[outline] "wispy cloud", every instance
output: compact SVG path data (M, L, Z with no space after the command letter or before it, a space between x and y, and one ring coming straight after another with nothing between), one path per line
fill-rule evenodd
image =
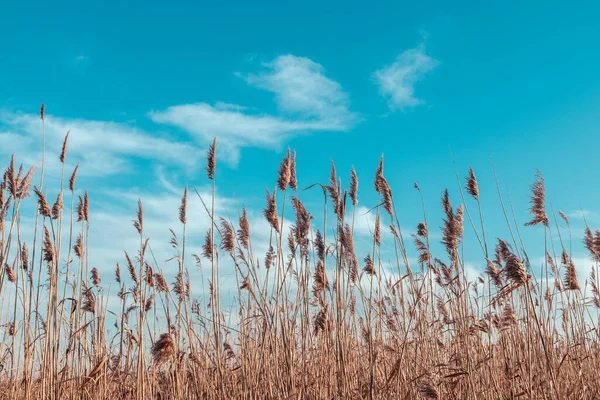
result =
M370 210L369 208L362 206L357 206L356 211L354 225L354 231L357 235L368 236L372 235L376 220L376 211ZM349 214L349 219L353 218Z
M72 166L78 162L85 162L84 174L100 176L113 174L124 171L134 158L163 161L183 167L193 167L196 151L191 144L151 134L128 125L107 121L60 118L47 114L45 120L46 149L48 154L59 156L65 134L70 131L67 161ZM39 115L16 112L0 111L0 123L2 127L0 134L0 143L11 143L1 147L0 153L13 153L26 164L34 164L39 161L41 150L41 126ZM47 164L47 173L58 172L59 165L58 161ZM53 172L53 165L58 169Z
M206 103L197 103L172 106L162 111L154 111L149 114L151 119L157 123L177 126L190 134L202 145L209 143L215 136L219 138L219 149L222 155L230 165L236 165L240 157L240 148L245 147L277 148L284 139L296 133L307 129L318 128L304 123L284 120L273 116L258 114L253 114L238 108L234 108L230 105L217 104L213 106Z
M583 220L584 218L589 221L589 220L593 220L594 221L599 219L600 217L600 213L589 210L583 209L579 209L581 210L574 210L569 212L568 211L566 215L570 218L578 220Z
M241 105L223 103L209 104L204 102L171 106L164 110L152 111L148 114L154 122L178 127L187 132L204 146L216 136L220 139L222 155L230 165L236 165L240 157L240 150L245 147L279 148L285 140L301 134L323 131L347 131L359 120L358 116L349 110L349 99L339 83L325 76L324 68L310 59L286 54L262 65L261 71L247 74L236 73L250 85L273 93L280 115L271 115L253 111Z
M307 58L290 55L277 57L273 62L263 64L264 71L246 75L238 74L246 79L248 83L257 87L274 93L278 108L282 111L301 116L309 119L313 118L335 130L347 130L356 120L355 114L349 111L349 101L348 94L343 91L339 83L325 76L325 70L321 65Z
M426 54L424 46L421 45L416 48L407 50L400 54L393 63L382 68L374 72L373 76L379 88L380 94L388 100L389 107L393 110L416 106L425 102L415 96L415 84L423 78L429 72L439 65L439 61Z
M176 138L159 135L152 129L145 131L128 124L109 121L66 118L47 114L46 119L47 152L58 155L65 133L70 130L68 166L73 167L75 163L83 161L86 165L85 174L98 176L116 174L141 159L163 162L168 165L189 168L194 167L198 148L205 149L216 135L219 139L220 158L233 167L239 162L241 149L248 147L278 149L288 140L295 136L318 132L340 132L350 130L359 120L358 115L349 109L349 97L339 83L327 77L322 66L307 58L285 55L263 64L255 71L238 75L250 85L273 93L278 114L265 114L252 107L221 102L210 104L204 102L174 105L163 110L151 111L147 114L152 121L158 124L178 127L188 135L178 134ZM30 164L38 162L40 153L40 120L37 114L0 110L0 144L5 143L0 153L9 148L24 162ZM60 172L60 165L46 164L46 171L51 174ZM87 61L87 56L78 56L76 61Z

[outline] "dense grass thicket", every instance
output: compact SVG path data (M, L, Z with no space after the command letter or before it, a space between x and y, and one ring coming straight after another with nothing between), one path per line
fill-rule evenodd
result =
M42 154L38 171L24 169L11 159L0 183L0 266L0 398L13 399L230 399L380 399L384 398L471 399L600 399L600 338L598 333L600 232L586 229L584 242L591 258L589 276L578 277L565 236L571 234L567 216L561 212L546 214L544 179L539 174L532 185L530 223L546 233L534 252L546 255L542 268L532 266L517 229L501 240L483 224L477 179L472 169L466 174L458 207L452 205L447 190L442 197L443 221L428 221L425 206L414 236L400 228L392 191L385 177L383 158L363 190L376 190L379 201L370 205L375 216L370 248L359 256L355 250L354 218L359 194L357 176L353 169L347 187L338 179L333 163L328 184L316 184L309 189L323 195L323 205L308 211L301 200L304 188L297 188L295 153L288 152L280 166L274 193L267 192L264 216L271 228L268 254L253 253L253 231L243 207L236 222L215 214L215 188L218 180L216 139L207 151L206 178L213 188L210 199L185 190L177 213L181 225L170 228L179 271L169 283L151 254L152 239L145 235L143 198L130 232L140 238L136 254L124 253L117 242L113 250L123 256L112 277L90 266L89 245L90 198L77 185L77 170L64 172L68 134L61 154ZM212 223L203 240L202 255L188 254L186 242L187 206L189 201L200 201ZM234 266L238 285L232 305L223 311L219 270L225 264ZM206 305L193 296L188 270L200 265L209 281ZM44 180L45 157L59 157L64 169L60 187L46 187ZM465 270L465 252L487 266L484 277L470 281ZM441 254L433 254L428 224L443 227ZM33 236L22 235L23 218L34 219ZM472 230L477 242L468 249L463 243L464 229ZM382 260L382 251L394 255L392 269ZM29 203L37 203L35 215L21 215ZM496 212L512 226L504 205ZM42 106L40 128L44 140L44 110ZM382 242L382 231L391 239Z

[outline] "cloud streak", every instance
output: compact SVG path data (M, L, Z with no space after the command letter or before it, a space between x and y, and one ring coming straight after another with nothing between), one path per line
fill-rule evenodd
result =
M56 155L60 153L65 134L70 131L67 160L71 167L78 162L82 162L86 165L83 173L95 176L105 176L123 172L130 164L131 159L136 158L167 162L184 167L194 167L196 151L193 146L180 140L176 141L166 137L160 137L127 125L109 121L60 118L52 115L46 115L45 122L46 152L50 155ZM0 143L11 145L2 146L1 153L8 154L7 148L26 164L33 164L39 162L41 151L41 123L38 115L2 111L0 115L0 122L3 126L0 136ZM57 160L52 159L47 165L47 172L51 174L56 173L60 167Z
M389 108L393 110L401 110L419 105L424 104L424 100L417 98L415 94L415 84L439 65L439 61L426 54L424 46L422 45L416 48L407 50L400 54L393 63L382 68L373 73L373 77L379 88L380 95L387 99Z
M285 55L277 58L271 62L263 64L263 70L258 73L249 74L245 77L240 74L249 84L273 93L279 110L283 112L309 119L314 119L334 130L348 130L356 120L356 116L349 109L349 98L347 93L343 91L339 83L325 76L325 70L321 65L307 58L290 55Z
M269 62L260 64L254 71L236 74L250 86L271 93L277 112L266 113L251 107L220 102L214 103L200 102L188 104L176 104L161 110L152 110L146 114L155 125L146 131L130 125L111 121L68 118L48 114L45 121L47 154L59 154L65 132L70 131L67 171L80 161L85 164L84 174L92 176L111 176L138 165L140 160L149 160L190 170L196 167L198 150L203 151L216 135L219 141L220 159L230 166L237 166L243 148L259 148L277 150L293 137L317 133L348 131L361 120L358 114L350 110L349 96L339 83L327 76L323 66L307 58L290 55L282 55ZM0 143L27 164L38 163L41 152L39 115L0 109ZM58 162L49 161L46 165L46 173L58 176L61 168ZM168 137L161 132L172 127L181 130ZM8 154L6 150L0 150L0 153Z
M339 83L327 77L322 66L307 58L290 55L285 55L263 64L260 72L246 74L236 73L251 86L273 93L279 115L252 112L244 106L224 103L209 104L204 102L171 106L164 110L151 111L148 115L156 123L175 126L186 132L202 145L209 143L215 135L219 138L222 154L228 164L234 166L239 162L241 148L248 147L277 149L287 140L295 136L316 132L340 132L350 130L359 120L359 116L349 110L349 99Z

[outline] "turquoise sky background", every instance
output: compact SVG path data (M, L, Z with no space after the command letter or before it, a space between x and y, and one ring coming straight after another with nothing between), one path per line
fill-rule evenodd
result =
M497 196L490 160L494 161L503 191L509 190L524 237L536 246L542 230L522 227L527 218L529 188L538 167L546 177L549 202L572 217L574 234L581 236L583 225L577 210L585 209L591 228L600 227L597 176L600 119L600 31L598 2L440 2L292 2L258 1L230 2L97 2L4 3L0 15L0 149L6 162L13 151L26 163L39 155L39 105L46 103L50 136L61 137L71 128L71 163L82 161L81 185L97 195L98 208L109 214L134 216L136 195L156 202L156 220L171 214L160 211L162 192L174 198L185 184L205 185L204 155L211 137L217 135L221 148L218 181L219 193L238 205L247 204L260 215L265 187L274 187L277 167L288 145L297 150L300 186L327 181L330 159L334 159L341 177L347 181L351 165L356 166L361 182L361 206L374 207L372 180L380 154L385 153L387 174L405 225L413 228L421 219L419 199L411 184L418 182L424 192L432 221L441 226L439 200L442 190L449 186L456 206L459 200L451 153L462 178L471 164L479 177L488 228L494 237L508 234ZM98 240L109 249L110 238ZM579 243L576 256L585 257Z

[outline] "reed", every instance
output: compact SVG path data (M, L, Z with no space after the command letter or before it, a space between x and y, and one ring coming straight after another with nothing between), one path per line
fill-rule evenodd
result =
M170 283L152 255L152 239L146 235L143 201L139 199L133 225L138 244L135 254L115 243L115 252L123 258L114 271L114 281L91 264L89 225L93 211L89 194L75 186L80 164L65 178L69 132L57 157L63 166L60 187L44 186L45 142L44 132L45 108L41 106L42 160L39 183L33 187L34 168L26 171L11 158L0 183L0 295L0 399L207 398L264 398L299 399L364 398L489 399L508 398L591 399L600 397L600 336L598 330L600 303L600 231L587 226L582 237L592 268L587 279L579 276L573 260L569 219L564 212L548 212L544 179L538 171L531 187L531 219L523 225L509 219L502 193L497 189L510 237L498 238L484 226L485 182L478 180L471 167L463 180L457 177L461 195L459 204L444 189L439 206L443 214L440 252L436 254L421 188L415 183L423 213L409 243L399 221L402 214L385 174L383 156L373 176L376 201L370 205L374 223L368 247L358 242L355 224L360 179L352 167L346 188L333 162L326 181L301 189L298 185L296 152L288 149L274 177L274 191L267 190L263 216L270 232L266 254L256 254L256 229L243 206L234 224L227 215L217 215L217 140L212 141L206 157L206 178L212 188L209 199L190 197L185 186L178 209L171 210L182 226L170 230L177 268ZM201 256L188 254L189 226L196 222L187 214L190 202L200 202L211 224L203 239ZM191 288L189 269L194 265L209 275L207 308ZM523 247L518 226L544 230L544 239L535 250ZM230 302L222 293L222 267L232 264L237 285ZM33 210L33 237L23 237L20 224L26 210ZM467 275L466 253L471 261L478 257L485 269L476 279ZM312 211L303 200L321 188L324 208ZM542 270L532 270L529 254L545 254ZM472 249L465 244L465 230L475 236L479 245Z

